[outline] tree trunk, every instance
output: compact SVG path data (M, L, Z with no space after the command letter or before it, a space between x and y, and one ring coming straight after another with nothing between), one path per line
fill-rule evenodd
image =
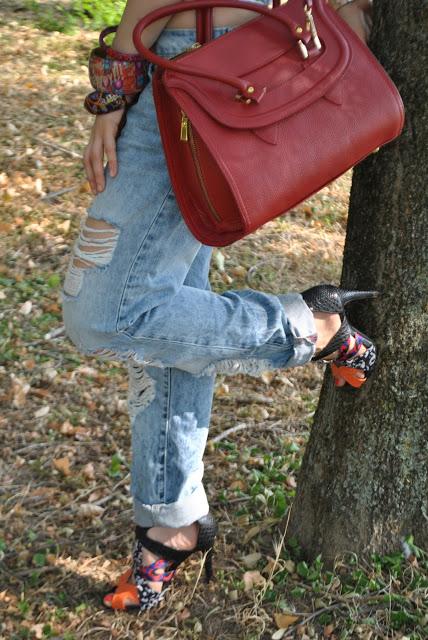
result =
M354 170L342 279L342 286L382 291L382 297L376 301L355 303L348 314L353 324L374 339L380 351L375 375L358 391L348 392L334 387L330 374L326 375L301 471L288 533L295 535L309 559L321 553L329 566L336 555L350 550L364 556L373 551L384 553L399 550L404 537L414 533L416 545L428 548L428 289L428 83L428 2L419 0L395 0L375 0L371 48L400 90L406 109L406 127L401 137L366 160Z

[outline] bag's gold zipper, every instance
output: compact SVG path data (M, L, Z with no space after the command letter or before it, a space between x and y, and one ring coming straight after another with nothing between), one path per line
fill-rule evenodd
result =
M210 199L203 175L202 169L200 165L198 151L191 123L184 111L181 111L180 141L181 141L190 143L190 147L193 160L200 184L210 211L210 212L217 222L221 222L222 218L215 208Z
M189 123L188 119L186 115L182 110L181 112L181 118L180 137L180 141L188 142L188 133Z
M198 48L202 46L200 42L196 42L194 43L188 47L187 47L179 53L172 57L168 59L170 60L174 60L192 51L193 50Z

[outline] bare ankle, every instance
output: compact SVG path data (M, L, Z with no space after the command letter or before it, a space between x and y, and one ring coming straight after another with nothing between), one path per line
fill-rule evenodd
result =
M154 527L149 530L148 535L155 540L173 548L187 550L191 550L196 546L198 534L198 527L196 523L179 528L165 527Z
M339 315L320 312L314 312L314 317L317 333L316 351L319 352L326 346L339 329L341 325L341 319Z

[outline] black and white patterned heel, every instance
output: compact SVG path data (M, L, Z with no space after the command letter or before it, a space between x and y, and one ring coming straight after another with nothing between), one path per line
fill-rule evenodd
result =
M344 307L352 301L377 298L380 294L376 291L363 291L343 289L332 285L324 284L312 287L301 294L304 300L312 312L321 312L339 315L342 321L341 326L325 347L314 356L312 360L323 360L330 363L336 386L342 386L343 380L352 387L357 388L361 387L373 372L375 367L377 353L375 345L372 340L348 323ZM333 361L325 359L336 351L340 351L338 357ZM364 346L364 351L362 354L362 346Z
M135 529L136 538L133 554L133 567L120 577L118 585L104 596L103 604L111 609L144 611L159 605L164 598L167 588L174 576L179 565L191 555L196 552L206 553L205 568L207 582L213 577L212 562L213 547L217 533L217 524L214 518L209 514L197 521L199 529L196 547L191 550L176 550L152 539L147 534L150 527L141 527L137 525ZM156 561L144 567L141 560L144 548L159 557ZM162 582L162 591L154 591L149 584L153 582ZM134 582L128 582L132 575Z

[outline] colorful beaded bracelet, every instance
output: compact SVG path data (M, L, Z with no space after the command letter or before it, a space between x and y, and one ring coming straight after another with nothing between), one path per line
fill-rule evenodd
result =
M128 54L117 51L105 44L104 39L107 35L116 31L117 26L105 28L99 35L99 46L91 51L89 62L89 75L92 86L95 90L85 97L84 105L87 111L94 115L100 115L121 109L134 103L148 81L148 63L138 54Z
M89 66L89 75L92 86L95 90L122 95L130 95L143 90L147 82L147 62L140 58L137 60L120 60L110 57L107 52L100 48L92 50L90 55Z
M126 103L124 97L116 94L107 93L97 90L87 95L84 102L84 106L87 111L93 115L100 115L116 111L125 107Z

